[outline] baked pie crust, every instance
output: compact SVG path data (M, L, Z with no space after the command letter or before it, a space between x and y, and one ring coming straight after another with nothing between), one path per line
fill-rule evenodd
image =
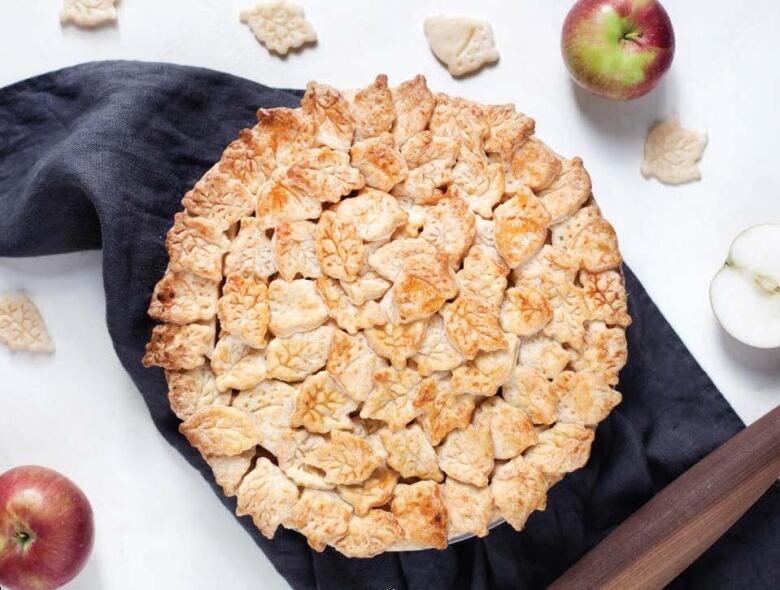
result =
M259 109L255 128L242 130L213 168L187 193L166 240L170 261L151 298L149 315L157 321L143 363L165 368L172 411L183 421L179 431L200 451L226 495L237 495L238 515L249 515L263 535L272 538L279 525L302 532L316 551L329 545L348 556L370 557L389 550L443 548L458 535L487 535L491 524L502 519L520 531L533 511L544 509L549 487L588 461L595 428L622 399L614 388L627 354L625 331L630 322L617 238L591 196L591 179L579 158L563 159L534 135L535 123L510 105L487 106L430 91L422 75L391 88L383 75L364 89L344 92L312 81L298 108Z

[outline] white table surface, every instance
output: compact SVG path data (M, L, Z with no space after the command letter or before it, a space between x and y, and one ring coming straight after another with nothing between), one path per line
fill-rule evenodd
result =
M617 229L626 259L679 334L742 418L750 423L780 402L780 351L755 351L733 341L719 329L708 303L708 283L724 258L733 235L751 224L780 220L776 155L780 131L776 97L780 96L780 35L780 5L774 0L753 0L747 10L740 2L665 0L678 36L674 67L658 89L643 99L628 103L610 103L573 89L558 53L559 31L570 0L388 1L302 1L320 37L319 45L281 59L269 55L238 20L238 11L252 0L122 0L118 26L91 32L59 26L59 0L8 1L0 21L0 86L63 66L99 59L139 59L197 65L225 71L272 85L301 88L310 78L347 88L365 84L382 71L395 83L422 71L433 88L485 101L512 101L536 119L540 136L564 154L582 156L591 173L599 204ZM93 502L97 521L96 549L83 574L67 587L77 590L171 588L285 588L286 584L202 480L156 432L140 396L116 359L106 330L99 252L22 260L0 259L0 291L23 290L33 295L49 325L58 349L50 358L0 352L0 471L17 464L38 463L60 470L79 482ZM422 31L422 18L445 10L483 16L492 21L502 61L467 80L453 80L429 52ZM645 132L655 119L677 113L687 126L708 131L710 142L702 163L704 181L673 189L642 178L639 169Z

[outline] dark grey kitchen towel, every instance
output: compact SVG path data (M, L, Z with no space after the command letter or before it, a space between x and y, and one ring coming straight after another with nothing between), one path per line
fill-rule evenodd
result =
M103 248L107 324L118 355L138 387L160 432L206 479L231 512L235 501L224 498L197 452L178 434L176 417L169 410L162 370L142 368L140 361L152 325L145 312L154 285L167 265L163 239L184 192L209 168L241 128L253 125L256 107L296 106L300 92L278 90L217 72L171 65L130 62L99 62L53 72L0 89L0 256L30 256ZM502 524L487 537L458 543L445 550L387 554L368 560L347 559L329 548L322 554L312 552L300 534L281 528L272 542L259 535L246 516L240 521L293 588L402 590L543 588L653 495L708 452L743 428L743 424L689 353L629 269L625 269L634 323L629 330L629 361L620 378L624 402L599 426L590 463L552 488L546 511L533 514L521 534ZM723 538L677 579L674 588L780 588L780 491L776 484Z

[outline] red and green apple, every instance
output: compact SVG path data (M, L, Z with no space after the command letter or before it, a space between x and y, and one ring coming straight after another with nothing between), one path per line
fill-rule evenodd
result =
M593 93L612 99L621 100L637 98L652 90L671 66L675 49L675 36L669 16L658 0L579 0L569 12L562 28L561 50L568 69L573 78L579 85Z
M60 587L75 577L82 569L91 551L94 537L94 524L92 508L84 493L69 479L53 470L36 466L21 466L0 475L0 586L14 590L52 590Z

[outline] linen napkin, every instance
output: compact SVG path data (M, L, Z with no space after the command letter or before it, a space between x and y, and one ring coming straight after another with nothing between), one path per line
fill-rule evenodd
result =
M118 355L147 403L151 418L161 433L205 478L225 506L234 512L235 500L225 498L202 459L177 431L178 421L169 409L162 370L142 368L140 361L152 324L145 312L155 283L168 263L163 241L184 193L202 176L242 127L253 126L257 107L297 106L301 91L278 90L218 72L164 64L102 61L53 72L0 89L0 256L33 256L102 248L107 325ZM469 539L441 551L387 553L369 560L349 559L331 549L315 554L298 533L280 528L272 542L260 536L246 516L240 522L283 576L297 589L464 589L541 588L546 586L648 499L711 450L745 427L682 343L629 269L625 268L633 326L628 330L629 358L618 386L625 399L599 427L590 462L551 489L546 511L534 513L520 534L504 523L483 539ZM731 530L671 585L676 588L780 588L780 487L776 484Z

